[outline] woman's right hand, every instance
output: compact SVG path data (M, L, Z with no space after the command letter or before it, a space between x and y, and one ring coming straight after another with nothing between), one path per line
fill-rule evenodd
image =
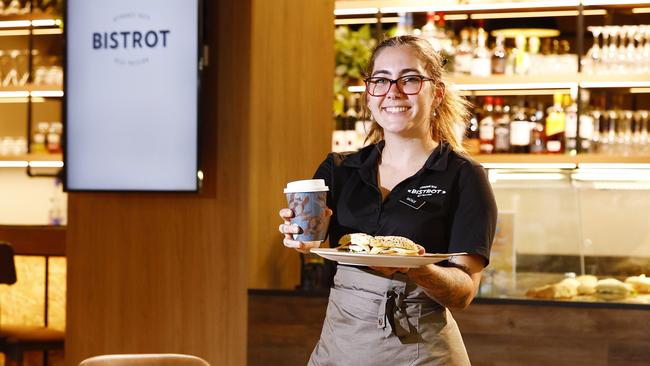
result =
M291 224L290 219L294 217L294 212L288 208L284 208L279 211L279 215L284 221L284 223L279 225L279 229L280 233L284 234L284 238L283 243L285 247L292 248L301 253L307 254L311 248L318 248L321 243L307 243L299 241L293 239L293 234L298 234L302 232L302 229L297 225ZM327 208L326 215L331 217L332 213L331 209Z

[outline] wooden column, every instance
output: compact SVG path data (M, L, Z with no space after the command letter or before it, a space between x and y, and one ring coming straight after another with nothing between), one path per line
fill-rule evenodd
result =
M299 283L299 257L295 251L284 249L277 227L281 222L277 212L288 205L282 191L287 181L310 178L331 149L331 135L334 125L332 113L334 62L334 4L333 0L254 0L251 50L251 109L249 191L251 195L249 206L250 217L248 231L248 268L250 276L248 284L250 288L292 288Z
M73 193L69 195L69 222L66 247L68 261L66 365L75 365L89 356L112 353L176 352L193 354L204 358L213 365L242 365L246 363L247 287L290 287L298 282L298 255L283 248L277 229L277 210L285 205L282 188L288 180L310 177L330 147L333 56L333 0L243 0L206 1L207 40L210 50L203 87L203 125L201 129L201 164L205 177L203 191L199 194L111 194Z

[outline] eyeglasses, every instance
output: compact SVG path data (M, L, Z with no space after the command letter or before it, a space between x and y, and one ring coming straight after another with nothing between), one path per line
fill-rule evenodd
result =
M436 80L420 75L407 75L393 80L391 79L380 77L373 77L365 79L366 87L366 91L372 96L380 97L387 95L393 84L395 84L401 93L407 95L413 95L418 94L421 90L424 81L434 81Z

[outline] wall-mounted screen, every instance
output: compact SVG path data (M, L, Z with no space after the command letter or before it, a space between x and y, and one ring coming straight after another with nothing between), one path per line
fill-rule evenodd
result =
M200 71L199 48L200 0L67 0L65 21L66 49L64 98L64 156L65 188L69 191L198 191L198 107Z

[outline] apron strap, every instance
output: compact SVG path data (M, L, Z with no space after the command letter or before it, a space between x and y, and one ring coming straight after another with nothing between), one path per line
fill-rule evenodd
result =
M392 333L401 339L415 332L412 328L408 321L408 316L406 310L406 303L404 300L405 296L404 292L397 292L393 290L389 290L383 298L379 308L378 321L377 327L387 330L387 336Z

